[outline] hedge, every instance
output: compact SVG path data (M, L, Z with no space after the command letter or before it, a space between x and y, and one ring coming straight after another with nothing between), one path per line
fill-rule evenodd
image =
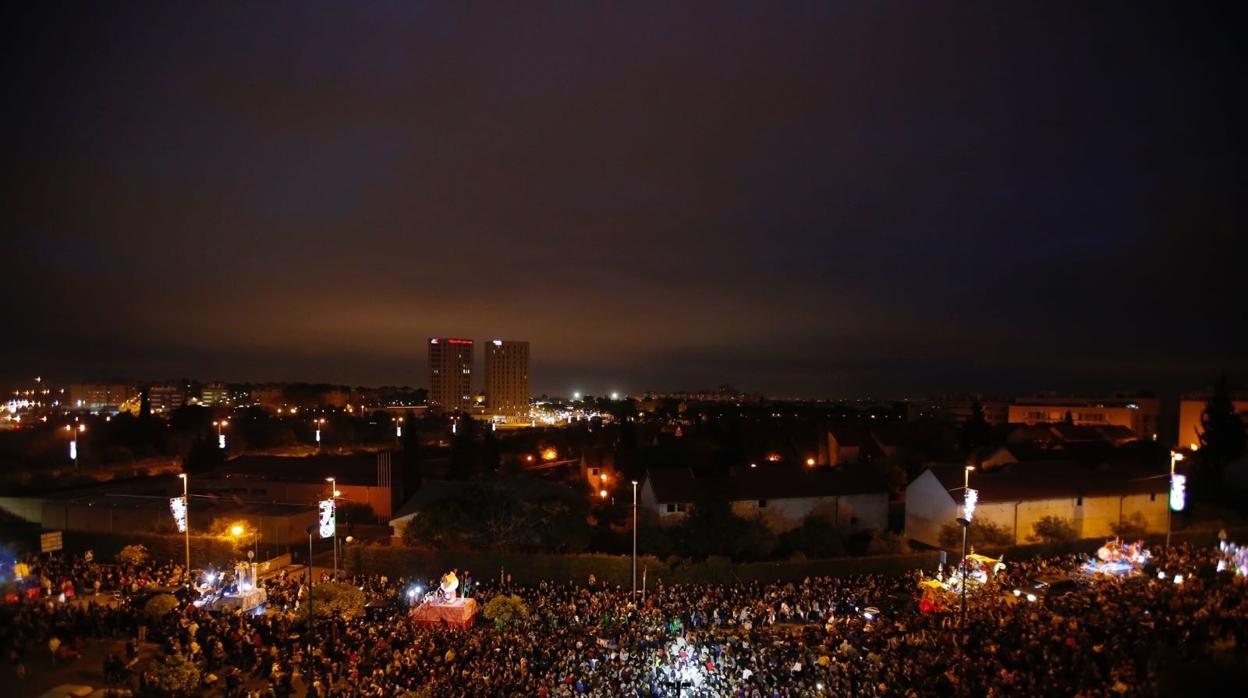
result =
M400 546L363 545L349 549L345 563L349 572L435 579L449 569L470 570L478 581L497 580L501 570L510 575L513 583L531 585L544 581L586 583L591 573L598 580L626 586L631 584L631 556L599 554L530 554L481 551L432 551ZM642 584L643 570L648 586L660 581L667 583L724 583L752 581L769 582L799 581L808 576L850 576L862 574L900 575L916 569L935 571L939 561L939 551L931 550L905 554L739 563L715 556L696 562L671 558L665 561L652 556L639 556L638 561L638 585ZM1019 545L983 550L987 554L1005 557L1006 561L1064 554L1093 554L1104 542L1103 537L1065 542ZM1217 543L1217 530L1202 529L1173 532L1172 543L1210 546ZM1227 529L1229 540L1248 540L1248 528ZM1150 534L1144 537L1149 546L1160 547L1164 542L1165 534ZM955 564L958 551L950 550L948 561Z
M183 535L139 534L118 534L83 531L63 531L63 545L66 553L80 554L92 549L96 560L109 562L114 561L118 552L127 545L141 544L146 547L153 561L170 561L181 564L185 558L185 541ZM190 552L193 567L203 567L207 565L227 566L240 557L230 542L218 538L192 535L190 539Z
M353 573L383 574L393 577L412 577L432 579L451 569L472 571L477 580L498 580L501 571L509 575L513 583L531 585L545 581L586 583L592 573L596 579L625 586L631 584L631 556L598 554L528 554L473 551L459 552L422 550L398 546L360 546L350 550L346 561L347 569ZM845 576L870 573L899 574L919 568L934 569L939 558L936 552L900 555L745 563L733 563L726 558L713 557L697 562L678 560L663 561L651 556L639 556L638 561L638 585L642 583L643 572L648 586L660 581L667 583L725 583L735 581L799 581L806 576Z

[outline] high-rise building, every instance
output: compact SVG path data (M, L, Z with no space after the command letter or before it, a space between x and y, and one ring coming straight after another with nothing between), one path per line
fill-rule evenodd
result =
M472 378L473 356L473 339L442 338L430 338L428 343L429 379L429 404L431 408L443 411L468 411L473 403Z
M136 394L134 386L127 384L73 384L70 388L71 401L70 406L75 409L86 409L91 411L112 409L112 411Z
M525 341L506 341L495 339L486 344L485 371L485 392L487 409L493 414L508 415L527 414L529 407L529 343Z

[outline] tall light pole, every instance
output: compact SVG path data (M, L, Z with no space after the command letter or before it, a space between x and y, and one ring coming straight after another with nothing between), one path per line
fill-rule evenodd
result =
M308 593L308 624L309 648L311 643L313 629L312 590L313 583L312 566L312 546L313 534L317 529L316 524L307 526L309 554L307 568L308 572L307 575L308 583L307 587Z
M185 568L188 587L191 583L190 553L189 550L189 530L190 526L189 507L189 485L187 473L180 473L179 476L183 483L183 496L184 508L186 512L186 524L184 532L185 558Z
M318 418L313 421L316 426L315 431L315 439L317 446L318 452L321 448L321 427L325 422L325 418Z
M969 475L975 467L967 465L964 470L964 499L963 516L957 519L963 530L962 543L961 572L960 570L961 602L960 640L964 658L965 653L967 605L967 569L968 533L972 515L969 504L970 500Z
M1169 483L1170 489L1167 499L1167 522L1165 548L1169 549L1171 541L1172 518L1176 503L1175 498L1175 475L1176 463L1184 459L1183 454L1173 450L1170 453Z
M86 430L86 425L78 423L76 417L74 425L67 425L66 428L71 434L71 439L70 443L69 454L76 470L79 465L79 458L78 435Z
M636 597L636 586L637 548L637 494L638 480L632 480L633 492L633 499L632 516L633 520L632 561L632 595L635 602Z
M226 446L225 438L222 430L229 424L228 420L213 421L212 424L216 428L217 434L218 448L224 450Z
M336 521L337 514L336 503L336 498L338 494L336 487L336 479L332 476L325 479L331 484L331 498L334 502L333 511L334 522L333 547L333 554L334 558L333 569L333 576L336 581L337 576L338 554L338 541Z

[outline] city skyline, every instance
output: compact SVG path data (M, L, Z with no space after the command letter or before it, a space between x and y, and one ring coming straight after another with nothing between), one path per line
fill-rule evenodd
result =
M1242 6L1051 5L1017 8L974 2L944 6L695 4L657 9L564 7L540 22L532 8L374 6L348 16L317 4L29 7L10 21L5 187L11 213L0 246L11 267L0 382L17 383L39 374L79 381L115 376L420 385L423 342L429 335L526 337L533 343L532 393L697 389L727 383L770 394L803 397L1144 389L1167 393L1206 388L1222 370L1242 380L1248 371L1239 279L1244 215L1242 48L1227 27L1242 26Z

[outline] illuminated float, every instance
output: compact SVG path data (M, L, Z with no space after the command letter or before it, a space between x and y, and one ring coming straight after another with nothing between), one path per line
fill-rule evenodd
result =
M459 582L457 571L451 571L441 577L438 588L424 595L417 606L411 612L412 621L418 625L435 626L444 624L456 628L471 628L480 607L474 599L459 597L458 592Z
M964 570L968 590L984 585L994 580L997 575L1005 569L1005 564L1002 558L993 558L972 552L966 556L961 564L955 567L948 577L947 588L954 591L961 591Z
M1137 541L1133 543L1123 543L1118 537L1108 541L1098 549L1095 557L1088 560L1083 567L1085 571L1093 575L1128 576L1141 573L1144 567L1151 559L1151 553L1144 546L1143 541Z
M1248 580L1248 546L1242 546L1222 540L1219 544L1219 556L1217 567L1217 572L1231 572L1241 581Z

